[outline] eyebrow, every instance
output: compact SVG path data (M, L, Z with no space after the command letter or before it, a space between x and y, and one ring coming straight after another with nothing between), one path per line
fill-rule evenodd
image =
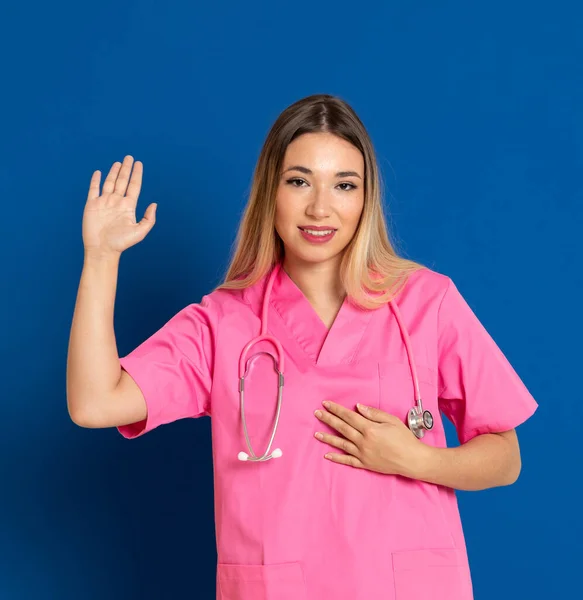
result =
M308 168L300 165L296 165L288 168L282 173L292 170L296 170L309 175L311 175L314 173ZM336 177L345 177L354 176L362 179L358 173L354 171L341 171L336 173Z

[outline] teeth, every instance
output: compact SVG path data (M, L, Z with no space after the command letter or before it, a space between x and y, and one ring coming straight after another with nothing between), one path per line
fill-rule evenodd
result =
M335 230L316 231L308 229L303 230L311 235L318 236L323 236L331 234Z

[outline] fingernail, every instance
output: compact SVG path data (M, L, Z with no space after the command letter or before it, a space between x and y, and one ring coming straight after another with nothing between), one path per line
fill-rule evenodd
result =
M358 408L363 411L366 412L368 409L369 408L361 404L357 404Z
M330 404L330 402L328 401L323 401L322 404L327 408L329 408Z
M318 432L316 432L315 435L316 438L321 440L322 438L323 440L323 436L322 433Z
M322 412L320 410L316 410L314 414L315 414L316 417L320 418L322 416Z

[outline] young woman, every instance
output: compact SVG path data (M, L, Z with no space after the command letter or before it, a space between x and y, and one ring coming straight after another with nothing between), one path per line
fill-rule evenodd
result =
M350 106L336 96L312 95L289 106L275 122L261 151L232 261L223 284L197 302L184 308L128 355L119 359L113 327L113 311L120 254L143 239L155 224L155 204L150 205L139 223L134 219L144 166L129 156L112 167L100 191L100 171L92 176L83 222L85 258L71 332L67 374L68 409L72 420L82 427L117 427L125 438L135 438L159 426L186 417L212 416L212 428L217 551L217 598L224 600L471 600L471 576L454 489L477 490L514 483L522 463L515 428L533 414L538 405L448 276L396 255L386 232L376 158L366 129ZM447 449L441 412L455 425L461 445Z

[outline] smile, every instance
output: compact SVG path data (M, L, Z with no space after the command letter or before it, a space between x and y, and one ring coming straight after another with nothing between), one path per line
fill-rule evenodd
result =
M304 228L298 227L303 237L308 241L314 243L324 243L332 239L336 233L336 229L320 229L316 230L314 229Z
M324 230L318 230L304 229L300 228L301 230L306 232L310 234L311 235L321 236L322 235L329 235L335 231L334 229Z

